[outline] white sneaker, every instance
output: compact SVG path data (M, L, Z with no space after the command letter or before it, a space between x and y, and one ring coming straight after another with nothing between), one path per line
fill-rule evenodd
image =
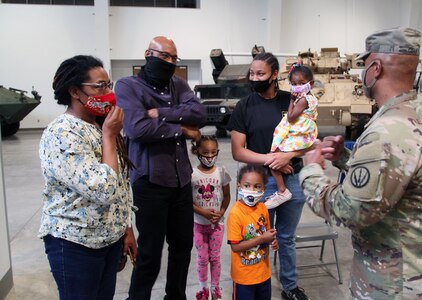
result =
M265 204L268 209L272 209L291 199L292 197L292 195L290 191L286 188L286 190L282 193L280 193L277 191L266 199Z

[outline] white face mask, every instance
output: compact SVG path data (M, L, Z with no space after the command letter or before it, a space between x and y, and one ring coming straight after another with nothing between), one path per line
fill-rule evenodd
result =
M251 206L251 207L256 205L262 197L264 195L264 191L256 191L245 189L239 188L238 193L238 195L243 201L246 205Z
M301 94L308 94L311 90L311 85L309 81L308 83L301 85L292 85L291 87L291 91L292 93Z
M206 167L210 168L213 167L216 162L218 155L212 156L213 157L208 157L200 155L199 154L198 158L201 163L202 164Z

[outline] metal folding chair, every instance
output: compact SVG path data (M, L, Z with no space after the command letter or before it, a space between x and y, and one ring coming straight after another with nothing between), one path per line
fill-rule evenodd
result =
M337 268L338 276L338 280L339 284L342 284L342 277L338 257L336 244L335 240L338 238L338 234L330 224L322 222L316 222L310 223L299 224L296 234L296 244L307 242L322 242L319 244L308 244L303 246L297 245L295 249L313 248L317 247L321 248L319 258L320 262L312 264L300 265L299 264L298 268L308 268L335 264ZM335 260L334 262L324 262L323 257L325 246L325 240L331 240L333 245Z
M338 234L330 224L322 222L315 222L311 223L305 223L301 224L297 227L296 236L296 244L303 243L307 242L307 245L302 246L296 245L296 249L313 248L321 248L319 258L320 262L312 264L299 265L297 268L309 268L322 266L329 265L336 265L338 274L338 280L339 284L343 284L342 278L337 251L335 240L338 238ZM325 246L325 240L331 240L333 245L335 260L334 262L324 262L323 257ZM273 263L276 267L277 254L275 253ZM309 244L310 242L318 242L321 241L321 244Z

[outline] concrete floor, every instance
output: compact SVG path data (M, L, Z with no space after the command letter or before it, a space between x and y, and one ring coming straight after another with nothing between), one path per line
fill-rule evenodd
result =
M43 184L38 154L38 145L42 130L20 130L15 136L4 138L2 146L9 228L11 246L14 287L6 298L8 300L23 300L27 299L40 300L58 299L57 288L51 275L42 240L37 238L42 204L41 195ZM299 284L311 299L346 299L348 295L348 283L352 254L349 230L342 228L335 228L339 233L337 244L344 284L340 285L337 280L337 271L335 265L305 269L299 269ZM235 193L235 176L237 168L237 162L233 161L230 150L230 138L220 138L220 155L217 163L226 166L232 178L231 190L233 204ZM224 242L222 248L222 264L221 285L223 289L223 299L231 299L232 285L230 274L230 247ZM114 299L120 300L126 298L130 280L131 266L129 262L124 270L118 274L116 293ZM152 299L163 299L165 283L167 254L164 248L162 270L154 287ZM193 250L188 279L187 294L188 299L195 299L195 294L198 288L195 266L195 250ZM318 262L319 248L297 250L297 256L298 264ZM281 289L278 279L278 265L273 267L272 288L272 299L281 299ZM301 224L323 220L313 215L305 204L301 220ZM324 256L326 262L334 259L331 243L328 243ZM204 127L203 134L214 134L214 127ZM332 167L327 170L335 178L336 172ZM191 157L193 165L198 163L196 158Z

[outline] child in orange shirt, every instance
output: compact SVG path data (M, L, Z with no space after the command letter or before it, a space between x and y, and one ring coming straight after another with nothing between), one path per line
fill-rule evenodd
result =
M262 166L246 165L239 170L238 179L238 200L232 208L229 214L227 223L228 233L228 242L231 246L231 274L233 282L233 299L250 300L258 299L267 300L271 300L271 272L269 260L269 249L278 250L278 244L276 238L276 230L270 228L268 208L267 210L265 204L259 201L264 193L267 176L266 170Z

